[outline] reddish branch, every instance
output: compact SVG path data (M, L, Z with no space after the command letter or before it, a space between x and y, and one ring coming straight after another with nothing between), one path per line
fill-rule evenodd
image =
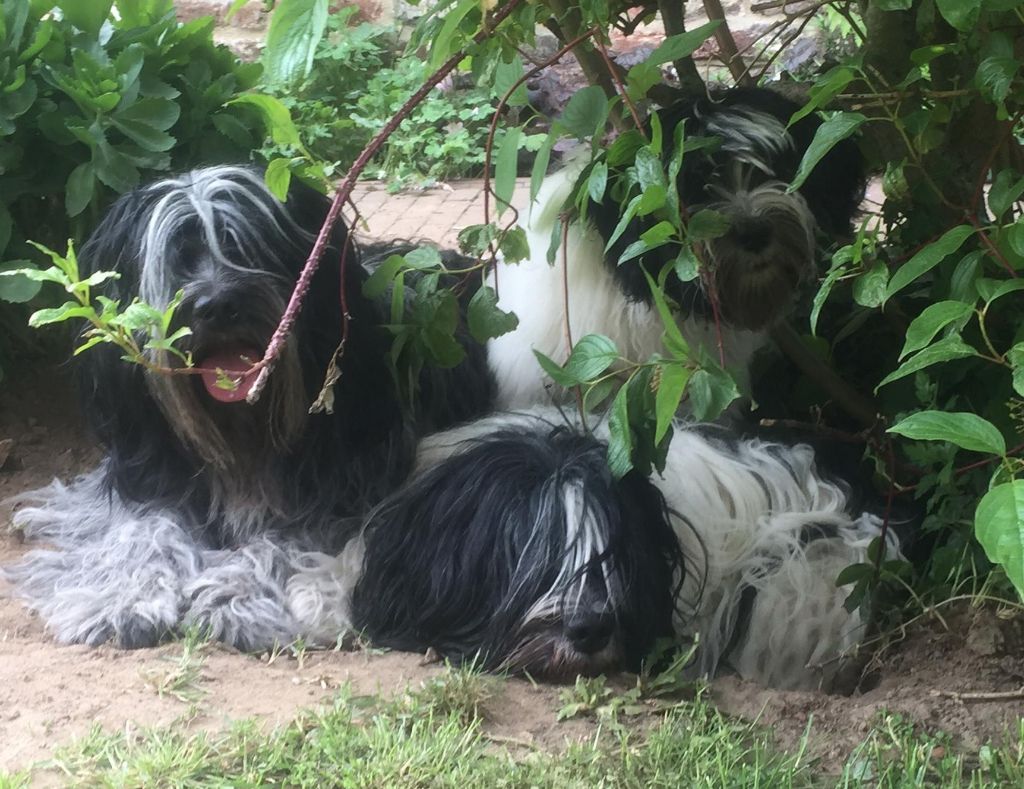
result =
M395 115L370 142L355 161L336 191L331 205L312 250L299 277L283 316L269 343L263 359L250 370L259 372L246 401L251 404L257 401L294 325L314 275L324 255L331 233L345 203L352 191L359 175L399 125L426 97L466 56L465 49L461 49L448 59L405 103ZM510 0L489 19L485 18L482 28L473 38L473 43L480 43L490 36L493 30L521 4L524 0Z

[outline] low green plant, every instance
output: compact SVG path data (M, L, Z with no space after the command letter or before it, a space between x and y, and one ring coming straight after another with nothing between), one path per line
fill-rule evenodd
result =
M171 0L4 0L0 14L0 272L32 267L41 261L30 240L53 248L70 237L80 243L115 196L160 173L213 162L246 161L263 142L266 128L279 138L288 113L281 107L274 122L269 96L254 104L249 93L262 71L258 64L241 64L229 50L213 42L213 18L200 18L181 25L177 20ZM22 325L27 309L19 306L35 298L40 281L24 277L0 277L0 324ZM9 330L0 341L0 371L11 352Z
M304 77L299 70L279 74L269 69L265 90L276 95L292 112L307 150L335 171L345 171L365 145L427 79L434 68L414 51L399 54L399 37L393 28L366 23L352 24L358 9L353 6L327 16L325 34L312 52L311 68ZM488 132L498 97L493 67L481 73L462 73L427 96L400 125L364 173L365 177L391 181L394 187L462 177L478 177L483 169ZM517 147L535 150L544 138L540 135L517 136ZM290 155L290 149L271 146L264 150L265 155ZM275 61L282 57L269 45L266 54ZM496 141L504 139L504 129L498 130Z

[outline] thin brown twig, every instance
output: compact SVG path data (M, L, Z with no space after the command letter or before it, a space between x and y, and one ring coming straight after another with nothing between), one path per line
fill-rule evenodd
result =
M595 36L594 41L599 52L619 93L620 96L628 108L637 130L644 134L643 125L640 119L636 106L629 97L618 70L609 56L607 51L603 43L599 37Z
M331 233L345 202L350 196L359 175L399 125L409 114L466 56L463 48L450 57L403 105L367 145L351 166L336 192L313 247L301 272L283 315L267 347L263 359L252 367L249 373L259 371L246 400L252 405L258 400L262 392L297 318L303 302L328 245ZM480 30L472 39L477 44L490 36L495 28L521 4L524 0L510 0L485 21Z
M1016 691L966 691L962 692L939 689L931 689L931 695L946 697L959 701L1005 701L1024 700L1024 685Z

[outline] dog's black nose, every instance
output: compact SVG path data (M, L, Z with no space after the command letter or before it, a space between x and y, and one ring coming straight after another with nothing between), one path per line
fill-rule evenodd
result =
M570 616L565 625L564 629L565 635L575 649L584 654L591 654L599 651L605 647L610 641L615 629L615 619L612 614L598 611L577 611Z
M216 293L212 294L202 294L195 299L192 305L192 319L198 323L208 323L222 326L238 320L241 313L237 294L227 293Z
M734 219L730 232L731 237L741 247L750 252L757 252L766 247L773 235L773 226L771 220L761 217L746 217Z

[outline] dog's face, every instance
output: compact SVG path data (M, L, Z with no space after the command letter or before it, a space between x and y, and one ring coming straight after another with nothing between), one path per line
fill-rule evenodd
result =
M417 480L371 520L363 573L354 596L355 621L375 642L417 652L432 646L448 658L479 658L485 668L559 679L596 674L619 668L637 670L657 639L671 637L677 587L684 563L658 492L640 474L615 482L608 473L604 446L591 438L556 431L547 436L497 433L449 459Z
M771 324L789 309L802 283L814 276L818 254L817 233L833 238L847 233L864 189L861 159L854 143L845 140L827 154L797 192L786 193L820 122L813 114L786 128L798 105L766 89L733 89L710 99L682 102L658 112L666 143L665 159L671 158L675 129L682 124L687 148L675 186L690 217L701 209L712 209L726 216L730 224L724 235L703 242L701 251L725 321L738 328L759 329ZM662 247L616 268L617 276L630 297L647 301L650 296L640 266L655 274L672 261L674 254ZM667 290L685 312L712 313L706 282L698 278L686 284L670 276ZM623 250L654 223L641 219L609 250L609 262L616 263ZM594 217L602 233L611 218L599 208Z
M188 326L192 332L176 344L202 373L190 375L146 375L145 385L176 435L205 461L225 470L268 449L277 453L293 446L305 429L307 409L327 362L324 350L340 341L338 256L346 238L343 228L337 231L294 337L287 344L264 395L255 407L243 402L255 377L241 374L261 359L282 314L327 208L325 199L306 187L294 186L287 203L281 203L268 190L259 171L229 166L198 170L136 190L119 200L83 252L92 269L115 268L121 275L113 295L125 304L136 296L161 310L182 294L169 331ZM149 352L154 362L165 367L183 367L179 358L163 350Z

